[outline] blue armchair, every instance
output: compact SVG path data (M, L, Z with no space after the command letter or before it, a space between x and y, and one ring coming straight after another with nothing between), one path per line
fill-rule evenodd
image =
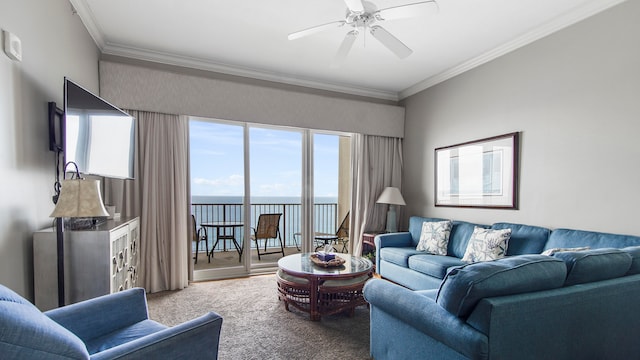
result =
M0 285L0 353L3 359L115 359L185 359L192 358L213 359L217 358L222 319L218 314L211 312L195 319L173 327L168 327L148 318L147 304L144 289L137 288L99 297L45 312L41 312L32 304L8 288Z

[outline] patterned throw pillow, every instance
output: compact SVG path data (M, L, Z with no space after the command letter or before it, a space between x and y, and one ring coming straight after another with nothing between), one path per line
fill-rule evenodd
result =
M462 261L471 263L476 262L493 260L505 257L507 250L508 244L511 234L511 229L501 229L501 230L481 228L476 226L470 239Z
M423 222L421 231L420 240L416 248L419 251L425 251L428 253L438 255L447 255L447 249L452 225L451 221L441 221L439 222Z

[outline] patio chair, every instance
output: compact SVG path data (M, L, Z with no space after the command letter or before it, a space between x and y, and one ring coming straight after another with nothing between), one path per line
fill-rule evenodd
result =
M282 213L277 213L275 214L262 214L259 216L257 226L251 229L254 231L250 238L255 242L259 261L262 255L281 253L285 257L284 246L279 229L279 224ZM272 251L267 251L268 240L278 239L280 246L280 250ZM264 240L264 251L260 252L259 240Z
M199 247L200 242L204 241L209 264L211 260L210 257L208 242L207 230L203 227L197 228L195 217L192 213L191 217L192 223L192 242L195 242L196 248L194 259L194 264L197 264L198 259Z
M341 224L336 231L336 235L338 238L336 241L336 245L341 244L342 246L341 252L346 253L348 252L349 234L350 214L351 213L347 212Z
M335 252L338 252L337 246L340 245L342 246L341 252L345 253L348 252L349 232L349 211L347 213L335 233L336 234L320 233L316 233L314 240L316 240L316 251L321 250L326 244L328 240L332 241L334 246L333 248Z

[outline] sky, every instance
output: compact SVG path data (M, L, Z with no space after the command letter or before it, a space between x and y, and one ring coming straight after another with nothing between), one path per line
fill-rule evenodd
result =
M243 126L190 119L191 195L222 196L244 196L243 137ZM299 197L301 193L302 160L302 132L266 128L253 127L249 128L251 188L251 196L271 197L292 196ZM314 149L315 197L324 196L337 197L338 189L338 135L314 134Z

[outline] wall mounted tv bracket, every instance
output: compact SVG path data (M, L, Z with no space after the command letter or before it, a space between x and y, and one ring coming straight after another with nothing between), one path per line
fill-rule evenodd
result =
M62 136L62 132L64 112L63 110L57 107L55 102L49 102L48 107L49 142L49 150L55 152L55 176L54 191L55 193L52 199L54 204L56 204L60 193L60 189L61 185L60 180L60 159L64 149Z

